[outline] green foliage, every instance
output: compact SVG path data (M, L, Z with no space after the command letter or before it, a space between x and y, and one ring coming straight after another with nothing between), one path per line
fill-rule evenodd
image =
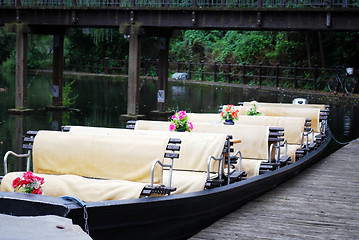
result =
M63 88L63 106L69 106L73 105L78 97L78 94L77 94L74 96L72 96L72 86L75 82L77 80L74 80L66 84Z
M62 102L63 106L69 106L73 105L78 97L78 94L77 94L74 96L72 96L73 92L72 91L72 86L75 82L77 80L74 80L64 85L63 90L62 98ZM52 97L51 93L49 96L50 98L50 102L52 102L53 95Z
M53 37L48 35L39 35L31 34L28 38L28 68L35 69L49 69L52 65L52 59L53 41Z
M85 30L81 29L75 29L73 35L69 36L65 48L67 51L65 56L69 56L79 58L91 58L93 59L98 58L102 59L108 57L111 59L124 59L128 54L128 40L124 38L122 34L121 35L117 29L89 29L88 35Z
M0 47L1 45L0 52L0 63L6 60L10 55L15 46L15 34L13 33L9 33L5 32L3 27L0 27Z
M12 56L15 56L15 51L13 51L15 50L11 51L11 57L7 58L3 63L2 61L1 68L4 72L10 73L14 73L15 71L16 65L15 61L15 57Z

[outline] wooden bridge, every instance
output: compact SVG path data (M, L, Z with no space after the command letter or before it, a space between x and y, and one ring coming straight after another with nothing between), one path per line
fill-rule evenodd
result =
M27 34L47 34L54 35L53 86L53 105L62 106L63 64L63 40L70 28L119 28L122 33L130 36L129 66L128 103L127 114L136 115L138 111L140 44L140 36L146 35L159 37L159 52L158 111L164 111L167 94L168 62L168 46L169 40L174 29L212 29L235 30L308 30L333 31L359 31L359 2L355 0L0 0L0 26L5 25L5 29L16 33L16 60L16 95L15 108L20 109L26 108L26 85L27 77L26 73L27 55Z

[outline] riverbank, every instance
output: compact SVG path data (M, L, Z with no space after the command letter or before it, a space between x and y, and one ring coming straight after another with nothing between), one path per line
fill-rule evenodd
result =
M348 103L359 104L359 93L351 94L347 94L342 92L336 93L324 91L318 91L306 89L285 88L283 87L266 86L250 85L238 83L214 82L208 81L186 80L177 80L170 78L168 80L175 83L179 85L205 85L223 88L239 88L243 89L256 90L262 92L268 92L279 95L283 95L294 98L299 95L304 98L308 99L309 101L314 97L328 104L333 103ZM64 78L67 79L86 80L94 78L102 78L114 80L125 78L127 78L127 75L104 74L96 73L77 72L69 71L64 71ZM43 70L38 72L38 74L47 75L52 75L52 70ZM143 76L140 78L145 81L145 79L152 80L157 80L157 77ZM35 71L30 70L28 74L35 74Z

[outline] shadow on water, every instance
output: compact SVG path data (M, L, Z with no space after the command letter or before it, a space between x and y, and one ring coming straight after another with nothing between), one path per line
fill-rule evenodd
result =
M47 129L58 130L64 125L73 125L96 126L125 128L125 122L120 120L121 114L125 114L127 110L127 79L115 78L111 79L98 77L76 80L72 87L72 95L79 95L69 111L60 112L56 111L47 111L45 107L51 104L50 91L51 77L43 76L29 77L27 107L35 109L33 115L17 116L8 115L7 110L15 106L15 85L14 76L3 74L0 78L0 88L7 88L6 92L0 92L0 156L3 157L6 151L11 150L22 153L22 137L27 130L34 130ZM344 101L333 102L322 97L316 97L306 93L288 93L269 91L264 91L253 88L240 88L204 85L189 85L176 82L169 82L167 106L169 110L185 110L189 112L208 112L217 113L219 105L226 104L235 104L240 101L248 101L255 100L265 102L277 102L290 103L295 97L305 97L312 103L331 104L329 124L336 139L340 142L346 142L359 137L359 128L354 127L359 119L359 105ZM150 80L142 80L140 93L139 113L149 116L151 111L156 110L156 87L154 82ZM9 166L10 171L15 169L20 170L25 168L25 164L20 160L16 160L14 165ZM342 145L333 143L332 152ZM0 163L1 176L4 168ZM67 79L67 83L74 79Z

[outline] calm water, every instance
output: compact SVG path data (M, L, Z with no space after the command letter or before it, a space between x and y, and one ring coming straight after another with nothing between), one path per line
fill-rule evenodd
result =
M52 129L57 130L63 125L78 125L112 127L124 128L125 122L120 120L121 114L126 114L127 94L127 79L109 80L100 78L83 80L77 80L73 85L73 94L78 96L75 102L67 112L50 111L46 110L46 106L50 105L50 86L51 78L43 76L29 77L28 82L28 100L27 107L35 109L33 114L26 116L9 116L6 110L15 106L14 94L15 90L14 76L0 74L0 88L7 88L7 92L0 92L0 159L9 150L21 151L22 139L22 134L28 130ZM307 96L296 94L281 94L250 89L191 85L186 85L170 82L168 96L168 108L172 110L185 110L189 112L218 112L218 105L254 100L266 102L291 102L294 97L307 97L310 103L323 103L331 105L331 112L329 123L333 133L339 141L346 142L359 137L359 129L356 125L359 121L359 105L344 101L340 102L335 102L317 97ZM148 115L152 110L156 110L156 87L154 82L149 79L141 82L139 114ZM14 165L9 166L9 170L20 169L24 166L18 159ZM3 167L0 163L0 176L3 172Z

